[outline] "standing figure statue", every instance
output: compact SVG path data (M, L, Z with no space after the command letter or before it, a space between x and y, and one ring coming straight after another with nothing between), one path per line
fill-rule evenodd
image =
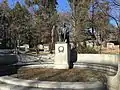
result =
M69 43L69 30L70 32L69 28L70 29L66 24L65 22L62 28L61 26L58 31L59 41L60 42L64 42Z

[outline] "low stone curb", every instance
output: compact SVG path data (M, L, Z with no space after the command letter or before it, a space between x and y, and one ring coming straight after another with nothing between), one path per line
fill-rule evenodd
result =
M30 80L25 80L14 78L7 76L2 76L4 77L0 77L0 81L5 83L8 84L12 84L18 86L19 85L24 87L28 86L26 87L42 88L49 88L58 89L56 88L63 89L72 89L87 90L104 90L104 86L103 83L96 81L98 82L54 82L44 81ZM6 90L5 88L4 90Z
M11 85L11 84L0 84L0 90L81 90L81 89L60 89L60 88L54 88L54 89L53 88L33 88L33 87L25 87L25 86ZM84 89L84 90L93 90L93 89ZM97 90L97 89L94 89L94 90ZM103 90L102 88L101 90ZM82 89L83 90L83 89ZM106 89L105 90L106 90Z
M39 88L26 87L24 86L25 87L21 86L14 85L8 84L0 84L0 90L44 90Z
M54 64L41 64L37 65L38 64L34 65L30 65L24 66L21 67L33 68L53 68L54 66Z

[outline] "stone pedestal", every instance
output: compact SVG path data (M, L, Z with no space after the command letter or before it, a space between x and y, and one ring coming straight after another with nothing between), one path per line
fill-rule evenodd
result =
M56 44L55 45L55 56L54 65L54 69L68 69L69 68L69 64L70 54L69 47L67 43L58 43Z

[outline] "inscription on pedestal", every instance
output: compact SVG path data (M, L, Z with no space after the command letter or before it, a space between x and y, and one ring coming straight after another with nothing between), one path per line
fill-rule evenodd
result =
M55 55L54 68L57 69L68 69L69 67L69 62L68 64L69 58L69 53L68 44L66 43L57 43L59 44L55 44Z
M64 47L63 46L59 46L58 49L59 53L65 52L64 51Z

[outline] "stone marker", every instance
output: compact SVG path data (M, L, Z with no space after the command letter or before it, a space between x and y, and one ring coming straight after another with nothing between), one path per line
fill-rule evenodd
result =
M41 44L38 44L37 47L38 49L43 50L44 48L45 47Z
M107 43L107 49L114 49L114 43Z
M29 51L29 45L27 44L22 45L24 46L19 46L17 47L22 48L26 51Z
M49 52L50 48L49 50L49 45L44 45L44 52Z
M68 44L64 42L59 43L55 44L55 56L54 65L54 69L68 69L69 67L70 53Z

